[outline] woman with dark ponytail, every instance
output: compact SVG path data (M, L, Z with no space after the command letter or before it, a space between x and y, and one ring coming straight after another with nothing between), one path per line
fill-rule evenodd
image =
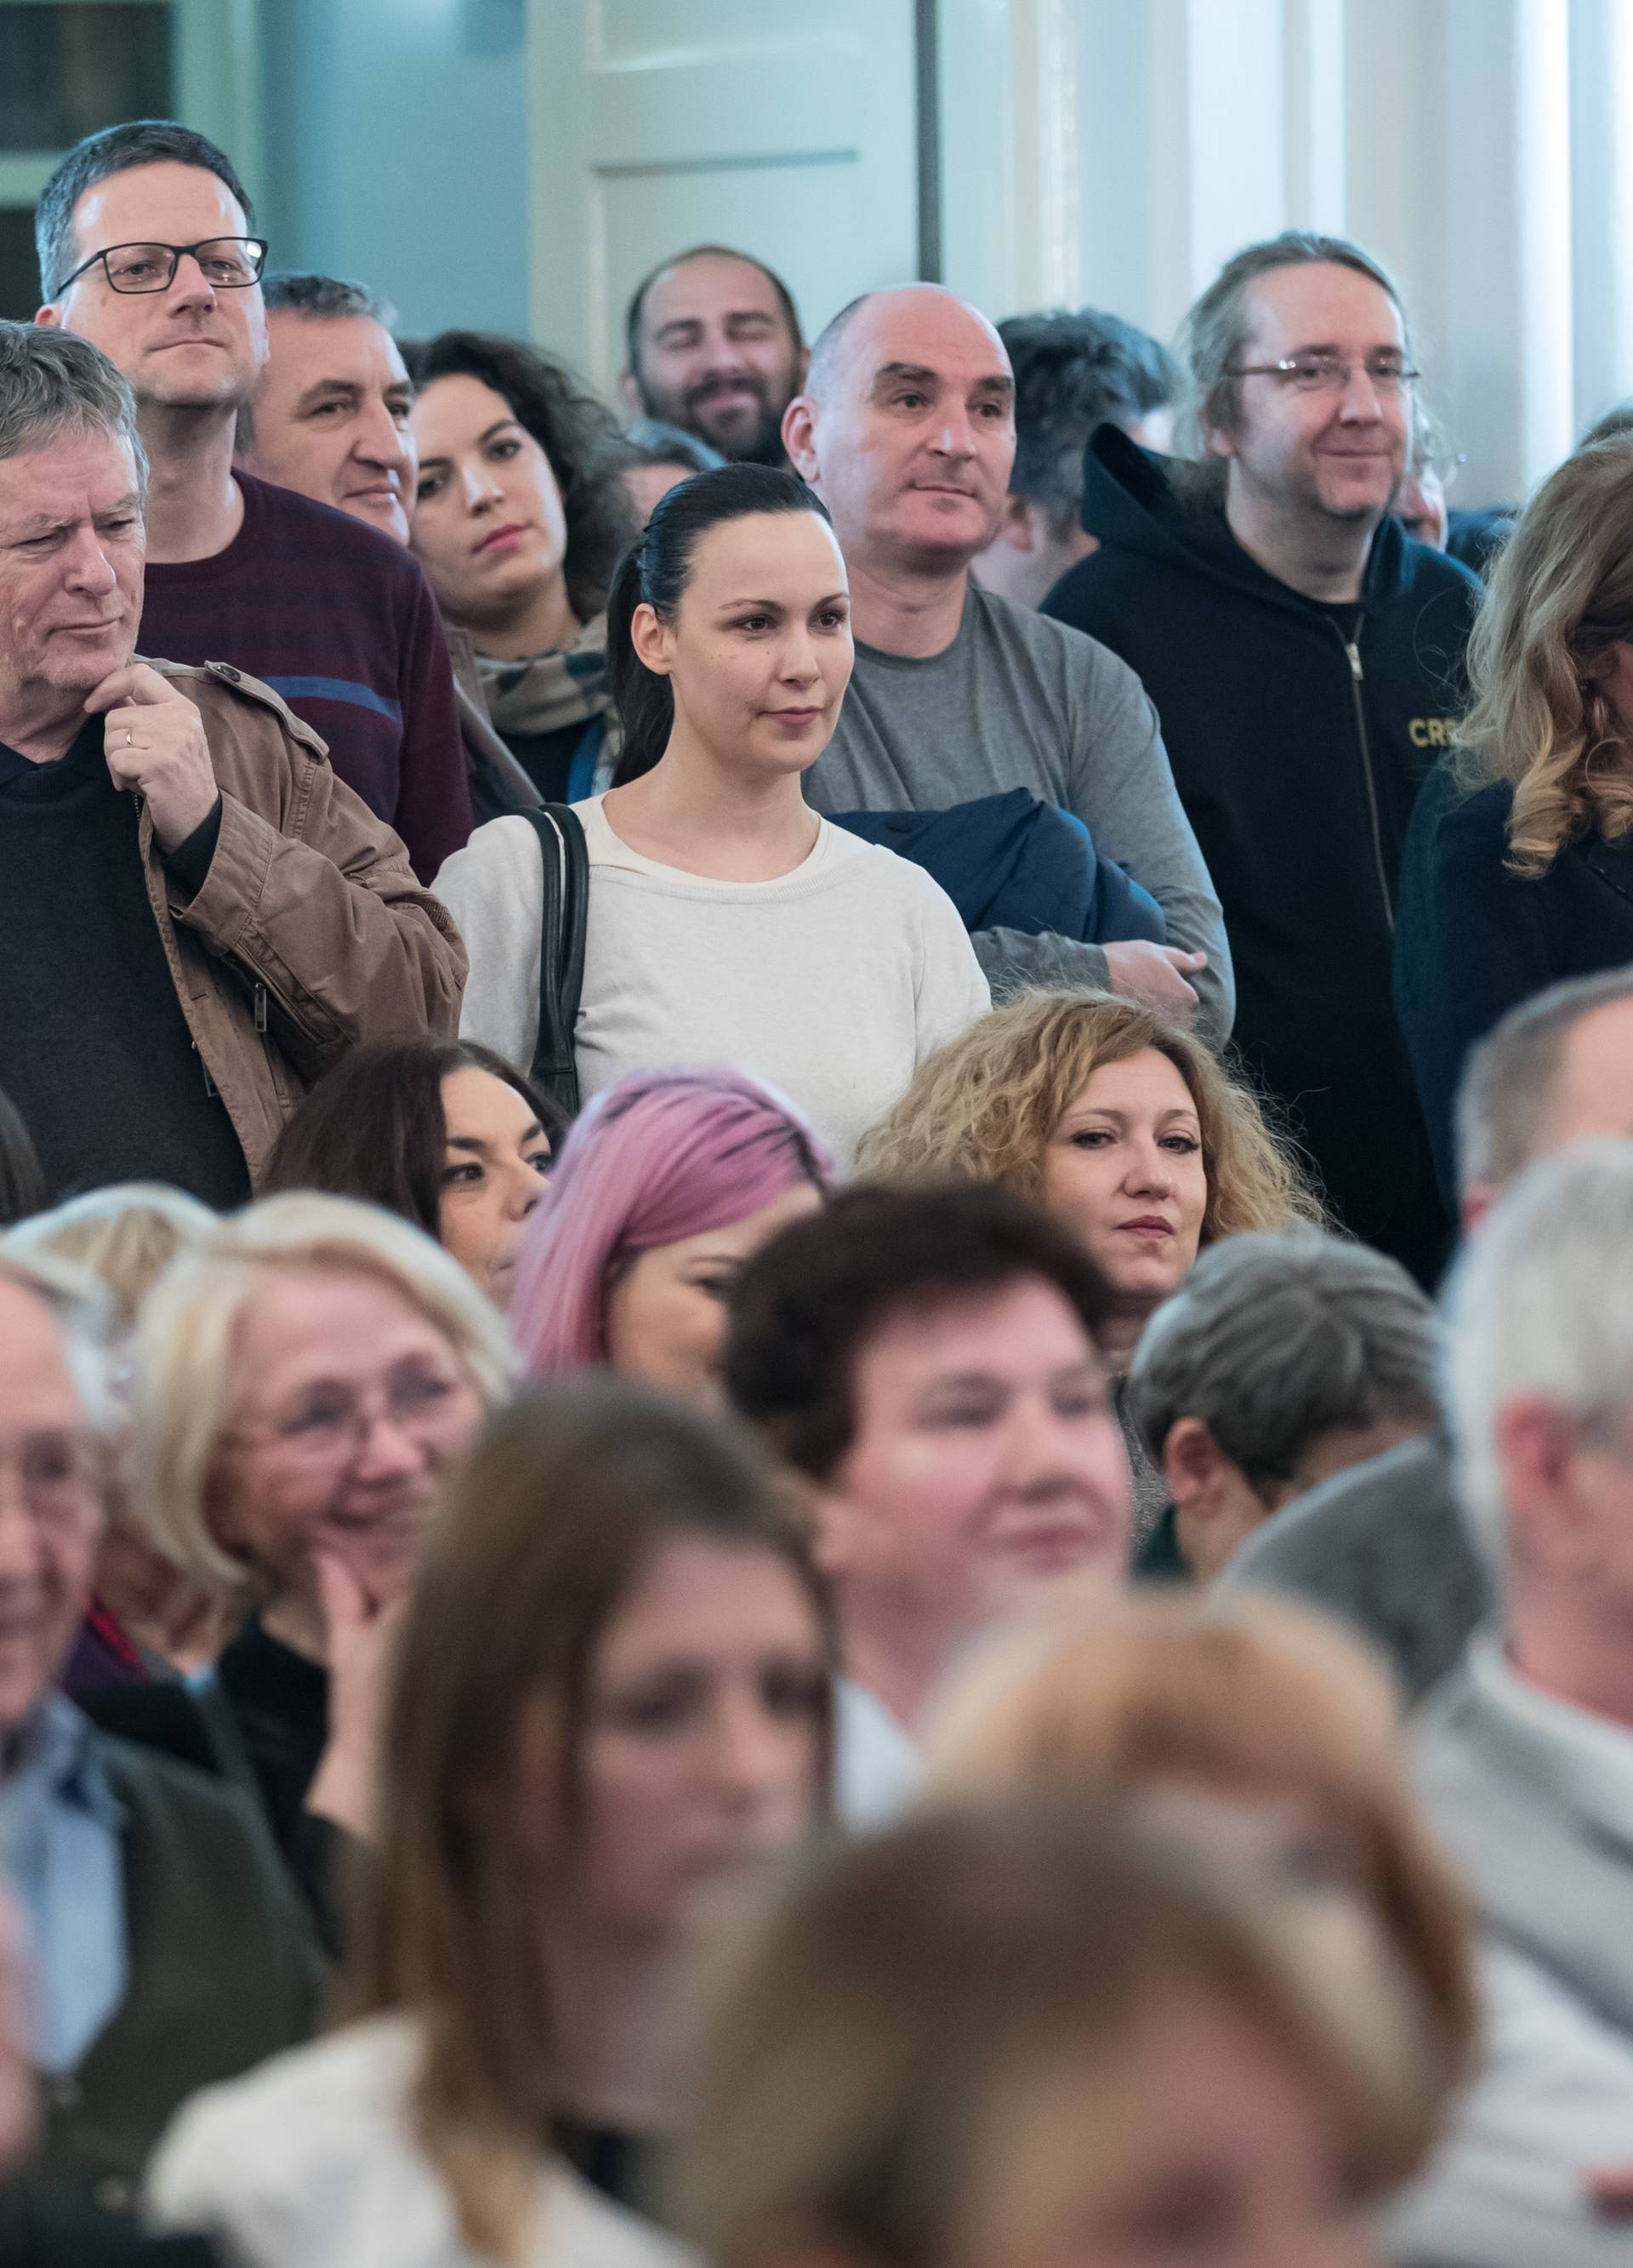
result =
M920 867L831 826L805 804L802 780L832 736L853 661L846 568L822 503L792 475L744 464L698 475L670 491L618 570L607 611L607 666L624 740L615 785L575 805L589 853L588 920L575 1055L583 1097L632 1071L671 1064L724 1063L772 1082L801 1106L842 1163L862 1132L905 1087L919 1063L988 1006L986 986L953 903ZM539 837L527 821L504 817L481 828L444 868L437 887L458 922L471 959L462 1032L526 1064L537 1038L545 886Z

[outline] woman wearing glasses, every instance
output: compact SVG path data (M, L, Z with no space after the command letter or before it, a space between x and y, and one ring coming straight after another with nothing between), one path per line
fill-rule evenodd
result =
M168 120L137 120L88 138L67 155L41 193L38 222L48 303L41 314L100 348L134 387L152 476L145 498L146 569L139 650L192 666L212 662L268 682L325 741L333 771L403 838L417 873L427 881L471 830L471 807L454 700L433 598L408 557L366 526L235 464L240 412L251 401L268 357L268 330L260 281L267 252L247 193L225 155L203 136Z
M1395 961L1396 998L1445 1190L1454 1188L1452 1108L1467 1053L1511 1008L1557 981L1622 968L1633 956L1633 443L1625 434L1580 448L1536 492L1495 566L1469 652L1473 703L1416 811L1404 859Z
M209 1672L185 1685L110 1688L86 1697L87 1712L107 1728L236 1780L255 1801L321 1918L326 1914L327 1818L359 1824L378 1660L415 1569L423 1520L441 1474L507 1389L514 1365L499 1314L455 1260L405 1222L374 1207L333 1197L284 1195L248 1208L177 1262L146 1302L137 1337L129 1447L133 1509L163 1553L238 1611L243 1624Z
M1415 370L1407 316L1390 277L1365 252L1340 239L1291 232L1238 254L1194 306L1185 329L1190 464L1150 456L1105 425L1089 443L1083 519L1100 547L1058 584L1045 610L1097 637L1133 666L1156 709L1175 779L1225 913L1238 983L1235 1041L1260 1086L1279 1101L1344 1226L1427 1276L1437 1268L1448 1231L1390 998L1390 949L1400 857L1416 792L1461 705L1460 667L1479 586L1464 567L1408 537L1391 511L1410 452Z

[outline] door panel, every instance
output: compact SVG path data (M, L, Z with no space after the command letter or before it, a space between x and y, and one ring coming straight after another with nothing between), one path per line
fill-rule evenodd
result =
M739 0L529 0L532 311L534 335L608 387L623 364L623 311L635 283L665 255L698 241L724 241L763 258L789 283L809 336L856 292L915 275L918 238L913 0L835 0L817 17Z

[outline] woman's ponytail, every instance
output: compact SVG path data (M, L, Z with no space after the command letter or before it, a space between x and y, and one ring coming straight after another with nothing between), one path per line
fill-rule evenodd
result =
M608 681L623 729L623 744L614 783L621 785L651 770L663 755L673 726L675 701L668 679L649 670L635 651L632 632L633 614L641 603L654 603L647 594L643 560L651 534L651 527L627 550L619 564L607 604L606 658Z

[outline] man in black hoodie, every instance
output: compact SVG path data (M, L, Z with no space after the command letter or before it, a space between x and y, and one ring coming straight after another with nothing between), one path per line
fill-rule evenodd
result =
M1404 313L1389 277L1369 256L1340 239L1290 233L1237 254L1193 310L1186 327L1197 465L1152 457L1113 427L1098 428L1087 450L1083 525L1101 547L1056 585L1043 611L1093 636L1134 667L1158 711L1178 786L1223 906L1238 981L1237 1045L1315 1161L1343 1226L1431 1280L1450 1235L1390 995L1396 873L1411 806L1464 698L1463 657L1480 586L1463 567L1408 538L1389 512L1409 453L1413 368Z

